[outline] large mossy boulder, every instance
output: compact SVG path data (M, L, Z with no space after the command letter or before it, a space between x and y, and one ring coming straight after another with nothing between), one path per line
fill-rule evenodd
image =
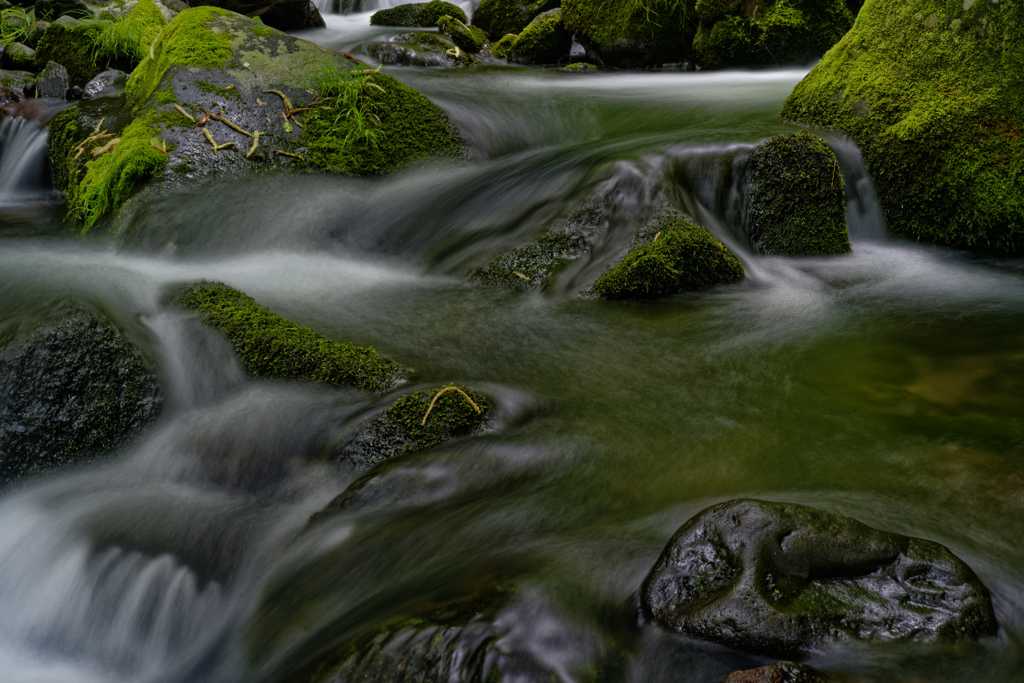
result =
M941 544L877 530L852 519L801 505L736 499L712 506L687 521L674 535L641 586L641 604L644 615L668 631L772 656L800 656L832 643L853 640L922 642L971 640L995 634L997 627L989 594L971 569Z
M146 183L172 188L208 177L265 171L321 169L354 175L382 175L435 158L458 160L464 155L463 141L445 113L422 95L387 75L356 66L332 50L294 37L237 14L213 7L197 7L179 13L145 49L144 59L132 73L125 90L123 107L113 116L102 117L98 128L78 106L64 111L51 122L50 156L58 186L68 199L70 215L82 221L86 230L104 215L118 208Z
M651 228L640 233L636 245L619 264L599 277L591 289L595 295L608 299L652 299L718 284L732 283L744 277L743 266L733 253L705 230L676 214L667 214Z
M336 342L310 329L295 324L263 307L244 293L219 283L201 283L183 290L176 296L176 303L185 310L198 314L201 321L222 333L231 343L244 370L252 377L284 379L352 386L381 393L392 388L402 379L402 371L394 360L379 354L372 348Z
M836 156L822 139L805 132L773 137L755 148L748 163L746 183L748 188L749 234L753 245L765 253L790 256L825 255L850 252L845 213L845 187Z
M446 15L437 19L437 25L440 31L449 37L460 50L474 54L479 53L487 42L487 36L482 30L474 26L468 26L462 21L454 17Z
M607 66L637 68L684 61L689 57L696 28L693 20L693 0L653 0L641 3L630 0L563 0L562 5L564 26L587 51L589 56Z
M512 63L535 64L554 64L569 53L573 37L563 28L562 9L554 9L537 16L526 28L522 30L514 41L507 55L508 61Z
M370 17L370 25L410 27L434 27L442 16L451 16L465 24L469 21L464 11L458 6L443 0L433 0L425 3L409 3L379 10Z
M66 306L24 339L0 351L0 483L30 474L89 459L126 445L155 419L163 403L163 390L152 365L116 327L92 309L76 304Z
M757 65L779 65L810 62L819 58L847 32L853 23L853 16L843 0L775 0L764 3L746 3L735 0L697 0L694 7L699 26L692 42L696 63L707 69Z
M862 150L890 231L915 239L957 246L1019 252L1024 249L1024 69L1024 8L1020 3L967 0L924 0L908 3L868 0L860 11L855 26L796 87L783 107L783 118L833 128L852 137Z
M206 6L214 6L250 17L259 16L261 22L278 30L287 31L324 27L325 23L316 5L310 0L191 0L188 4L193 7Z
M473 11L472 24L479 27L493 37L503 36L509 34L517 34L528 25L535 17L543 12L556 8L559 4L557 0L535 0L531 2L525 2L521 0L482 0L477 8Z

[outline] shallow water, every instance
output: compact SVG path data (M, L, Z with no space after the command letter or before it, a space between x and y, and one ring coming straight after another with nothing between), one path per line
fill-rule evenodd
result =
M153 200L113 237L75 238L46 201L25 196L0 249L0 331L13 336L63 297L80 296L105 308L158 363L170 396L162 417L135 446L95 464L34 479L0 494L0 667L6 681L278 681L323 649L342 644L393 616L474 592L497 578L516 584L518 594L499 622L503 647L527 653L564 680L577 680L598 663L617 657L616 677L630 681L712 681L761 659L635 627L635 591L674 529L706 505L742 495L803 503L850 515L874 526L943 542L972 566L993 593L1001 634L976 646L848 646L814 656L810 663L854 681L1013 681L1024 661L1024 548L1016 541L1024 531L1024 268L1019 260L989 258L887 239L856 149L833 139L847 180L853 253L829 259L759 257L743 245L741 194L723 174L721 160L739 164L755 141L785 130L776 113L803 71L570 75L525 69L493 68L468 72L390 70L447 109L470 143L470 163L457 170L427 169L376 181L317 176L227 182ZM224 341L166 305L174 285L216 279L241 289L282 315L336 338L373 346L413 370L408 389L458 380L490 395L497 418L487 434L407 458L387 475L423 482L412 498L352 512L300 535L310 518L357 476L321 463L316 456L369 411L390 403L355 391L244 379ZM737 285L645 303L610 303L578 298L576 292L617 257L659 196L686 206L742 255L749 277ZM596 192L614 206L608 229L590 258L544 293L524 293L467 285L465 276L504 247L521 242ZM309 35L338 50L367 40L344 32L350 16Z

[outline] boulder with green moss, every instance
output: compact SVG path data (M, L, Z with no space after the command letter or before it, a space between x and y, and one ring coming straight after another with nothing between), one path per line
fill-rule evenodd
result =
M440 31L447 35L457 47L464 51L475 54L480 52L487 41L487 36L482 30L474 26L467 26L463 21L447 15L438 19L437 24Z
M30 86L34 88L35 76L30 71L14 70L0 70L0 106L22 101L26 99L25 90Z
M747 171L749 215L749 235L755 247L768 254L795 256L840 254L850 251L845 214L844 182L835 155L823 140L805 132L774 137L756 147L751 156Z
M381 175L435 158L460 160L464 153L462 139L444 112L414 90L387 75L356 67L334 51L289 35L242 16L214 7L195 7L179 13L144 49L144 57L126 84L123 109L116 117L106 117L97 131L79 122L80 114L68 109L52 121L50 156L59 187L68 199L70 215L89 228L99 219L121 206L143 185L173 188L208 177L249 174L271 169L301 171L319 168L354 175Z
M744 277L744 269L733 253L705 230L677 214L667 214L649 228L639 234L634 247L619 264L598 278L592 288L593 294L608 299L651 299L714 285L735 282Z
M416 31L395 36L385 42L379 42L361 45L357 49L373 58L377 62L387 65L438 67L454 68L471 66L478 63L477 59L469 53L460 49L443 34L434 32Z
M189 6L213 6L251 17L259 16L261 22L271 27L286 31L325 27L325 23L315 3L310 0L191 0Z
M92 458L125 445L155 419L163 403L163 391L152 362L143 356L130 341L103 316L91 308L76 303L64 306L24 337L0 351L0 482Z
M239 291L219 283L201 283L180 291L175 302L183 309L198 314L202 321L224 334L233 346L243 368L250 376L320 382L328 384L346 385L377 392L388 391L402 379L402 372L395 360L381 355L371 348L336 342L310 329L297 325L261 306L252 298Z
M13 70L33 70L37 68L37 52L23 43L12 43L6 47L3 53L3 57L6 64Z
M465 12L458 6L443 0L433 0L425 3L409 3L379 10L369 17L371 25L411 27L431 27L436 25L438 20L444 16L451 16L464 23L469 22Z
M523 29L540 13L556 8L558 4L558 0L535 0L531 1L515 0L482 0L473 13L472 24L480 28L492 36L502 36L508 34L517 34Z
M500 58L506 58L508 55L514 42L518 38L518 34L506 34L500 39L492 44L490 50L492 56Z
M1024 9L1018 3L927 1L905 4L868 0L860 11L855 26L796 87L783 107L784 118L840 130L859 144L890 230L910 238L956 246L1018 252L1024 250L1024 41Z
M586 50L593 60L608 66L638 68L683 61L689 58L696 26L692 19L694 0L651 0L644 2L629 0L563 0L562 5L564 26Z
M562 9L554 9L537 16L526 28L521 31L513 43L507 56L508 62L527 64L554 64L569 53L572 42L572 35L563 28Z
M778 0L753 4L730 0L696 0L695 10L698 26L693 42L695 61L704 68L711 69L756 65L779 65L810 62L819 58L850 29L854 17L843 0Z

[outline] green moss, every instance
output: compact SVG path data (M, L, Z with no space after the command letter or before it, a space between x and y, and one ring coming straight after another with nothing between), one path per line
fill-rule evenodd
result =
M487 40L486 36L482 30L474 26L468 26L458 19L445 15L437 20L437 26L444 33L462 50L474 54L480 52Z
M254 17L255 21L259 22L259 25L253 26L251 29L254 34L262 38L266 38L273 34L274 30L273 29L262 24L258 17Z
M629 252L623 262L601 276L593 287L593 292L600 297L610 299L650 299L717 284L734 282L745 276L742 265L732 252L702 228L677 215L667 215L653 230L658 239L642 243Z
M562 67L562 71L568 73L590 73L597 72L598 68L594 65L589 63L579 62Z
M462 9L455 5L441 0L433 0L426 3L413 3L403 4L380 10L371 15L370 21L371 25L414 27L423 27L434 26L442 16L452 16L464 23L469 21Z
M750 216L749 229L752 242L766 253L792 256L846 253L850 250L845 218L844 182L835 155L822 140L805 132L776 136L758 146L751 156L748 172Z
M205 283L190 287L179 294L177 301L184 309L198 313L204 322L219 330L231 341L245 371L252 376L302 380L352 386L378 392L391 389L401 377L400 368L394 360L380 355L372 348L335 342L309 329L297 325L260 306L255 300L241 292L219 283Z
M48 127L48 156L50 157L55 186L62 191L66 191L70 186L78 182L78 167L74 164L75 147L86 135L89 131L83 130L79 120L80 111L76 106L60 111L51 121Z
M137 107L146 101L155 89L166 71L172 66L186 66L212 68L221 68L227 65L232 56L231 33L210 31L205 25L216 16L231 17L232 13L215 7L203 6L188 9L177 15L161 32L152 47L152 57L148 55L132 73L125 90L125 96L130 107Z
M775 0L770 4L759 4L754 13L748 13L748 6L741 3L729 5L719 0L697 0L694 11L700 21L693 45L696 60L705 68L720 68L751 65L806 62L817 58L842 37L852 24L853 18L843 0Z
M473 273L470 280L512 289L525 289L541 286L550 276L563 268L568 261L578 256L589 247L581 233L571 229L546 232L533 242L513 249Z
M434 158L461 159L464 153L461 137L444 112L415 90L384 74L372 74L372 82L376 87L365 89L359 100L372 108L372 115L377 121L373 127L379 135L373 140L347 139L347 130L338 128L332 111L315 110L306 120L303 137L313 163L327 170L354 175L382 175Z
M682 61L688 57L697 26L693 11L694 0L563 0L562 5L564 26L569 33L574 34L584 46L597 52L608 66L640 67L667 62Z
M502 36L508 34L517 34L528 25L533 18L542 12L558 6L557 0L536 0L532 1L514 0L483 0L473 13L472 23L485 31L492 36Z
M959 246L1018 252L1024 250L1024 99L1024 8L1017 3L998 3L921 0L894 5L876 0L866 1L853 28L797 86L783 108L784 118L839 129L858 142L871 175L890 230L917 239Z
M513 43L508 55L508 61L518 63L541 64L552 64L568 54L572 43L572 37L562 26L562 9L550 11L535 18L519 35Z
M99 72L98 57L95 50L100 34L100 27L94 23L81 22L71 26L59 23L52 23L42 35L37 46L37 56L43 62L54 61L66 68L72 84L83 86L94 75Z
M518 37L518 34L506 34L498 41L492 44L491 49L491 54L495 57L502 58L506 58L513 44Z

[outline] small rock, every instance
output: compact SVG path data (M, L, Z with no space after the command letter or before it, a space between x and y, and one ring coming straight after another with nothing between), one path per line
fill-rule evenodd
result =
M123 91L129 75L122 71L114 69L110 69L99 74L87 83L82 94L83 99L93 99L103 97L113 97L119 95Z
M721 683L828 683L829 678L818 670L812 667L794 662L782 661L774 664L747 670L733 672L721 681Z
M31 70L35 68L36 64L36 51L22 43L15 43L8 46L4 53L5 61L8 62L13 69L22 70Z
M50 61L39 75L36 86L37 90L37 96L42 98L65 99L67 92L70 87L70 79L67 70L61 65L54 62Z

